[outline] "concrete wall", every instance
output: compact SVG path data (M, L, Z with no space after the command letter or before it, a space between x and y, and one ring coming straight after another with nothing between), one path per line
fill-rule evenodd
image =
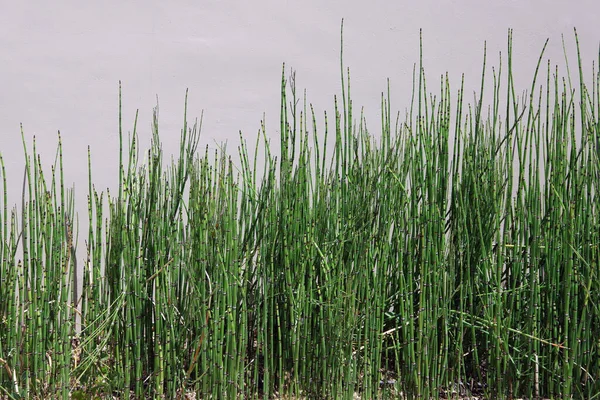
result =
M529 1L423 1L260 0L252 1L112 1L82 2L57 0L53 2L32 1L16 2L2 1L0 16L0 150L6 166L10 205L20 202L24 160L19 126L22 122L26 139L30 145L34 134L46 168L54 161L58 129L63 137L66 182L76 184L79 218L86 220L87 168L87 147L91 145L95 184L98 189L116 188L118 155L117 114L118 80L123 81L123 120L126 133L132 130L136 108L140 110L138 129L143 149L149 145L152 109L159 97L161 135L166 153L177 151L186 87L190 90L188 114L192 120L204 111L202 146L229 141L229 151L236 152L239 129L252 141L266 112L267 129L274 142L278 138L279 93L282 62L296 70L298 89L305 89L318 114L333 108L333 95L340 91L340 20L345 18L345 64L351 68L354 107L364 106L373 134L378 132L380 95L391 78L393 109L403 111L410 103L412 67L419 57L419 28L423 29L425 52L424 59L432 90L436 90L439 75L449 70L455 94L464 71L467 88L478 89L481 73L483 42L487 40L489 65L497 65L499 51L506 52L507 28L514 28L514 60L517 92L528 88L544 39L551 38L546 56L563 66L561 34L564 34L570 56L576 55L573 28L577 27L588 78L593 61L598 59L600 3L596 0L582 1L535 0ZM576 76L574 57L571 72Z

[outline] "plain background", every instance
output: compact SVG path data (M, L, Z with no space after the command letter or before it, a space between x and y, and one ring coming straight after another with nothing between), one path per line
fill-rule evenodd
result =
M123 81L123 122L125 135L133 129L135 113L139 108L138 132L143 150L150 145L152 110L158 100L160 107L159 127L166 160L178 147L183 118L185 91L189 88L188 117L190 123L204 111L201 145L213 149L227 140L229 153L236 155L240 132L253 144L264 114L271 142L277 143L282 63L296 71L299 94L305 89L310 103L314 104L321 127L323 110L333 113L333 96L340 93L340 21L344 18L344 64L351 68L354 110L364 106L371 133L377 137L381 94L390 78L393 110L403 112L410 104L413 64L419 60L419 29L423 29L424 63L431 91L437 92L440 74L449 73L454 97L463 72L469 102L480 83L484 40L488 51L488 78L493 64L498 66L500 52L506 54L508 28L514 28L514 70L517 93L528 90L539 55L547 37L550 41L544 59L550 58L565 74L562 38L563 33L573 77L577 77L573 28L577 28L586 75L591 83L592 62L598 63L600 5L598 1L515 0L361 1L338 0L172 1L101 1L0 2L0 152L5 164L10 206L20 203L24 161L20 122L30 149L34 135L44 168L48 170L54 161L59 129L64 149L65 181L75 185L81 232L86 232L87 208L87 147L91 146L94 184L98 191L117 188L118 142L118 81ZM80 253L85 238L80 234Z

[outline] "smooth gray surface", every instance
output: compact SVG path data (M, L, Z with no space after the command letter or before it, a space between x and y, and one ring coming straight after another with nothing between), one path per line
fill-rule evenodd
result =
M28 145L35 134L47 170L54 160L58 129L63 137L66 183L76 185L77 209L83 222L87 217L87 145L92 148L94 183L98 189L116 188L118 155L117 114L118 80L123 82L123 119L125 132L131 131L136 108L140 110L138 129L143 150L149 145L152 108L159 97L161 135L167 155L177 150L182 121L185 90L190 89L188 117L190 121L204 110L202 147L229 140L228 150L235 154L240 129L252 144L264 112L272 142L278 140L279 92L282 61L296 70L299 93L305 88L318 114L333 109L333 95L340 92L340 20L345 18L345 64L351 68L353 97L357 111L363 105L373 134L378 134L380 97L389 76L392 86L392 109L402 111L410 104L412 64L419 60L419 27L424 29L425 65L432 91L437 91L440 74L449 71L454 95L465 72L467 89L476 89L480 82L483 42L487 40L489 66L498 64L498 51L506 53L507 29L514 28L514 60L517 92L528 89L539 53L546 38L551 38L547 54L554 63L563 64L561 34L565 35L570 56L575 55L573 27L578 29L587 77L598 54L600 9L599 1L382 1L262 0L258 1L190 1L14 2L2 1L0 17L0 150L5 162L10 194L9 205L20 202L24 160L19 125L22 121ZM576 76L575 58L570 58L572 74Z

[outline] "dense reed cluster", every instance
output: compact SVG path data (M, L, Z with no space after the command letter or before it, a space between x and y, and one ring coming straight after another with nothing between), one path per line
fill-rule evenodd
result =
M185 398L193 393L199 398L359 398L518 397L591 398L600 392L600 249L600 74L594 70L590 91L585 84L579 57L579 86L544 64L543 51L528 96L516 97L512 74L510 34L507 63L486 76L485 60L479 101L467 106L461 87L452 91L448 77L443 75L439 94L428 93L422 62L415 68L413 102L404 122L390 113L389 90L382 97L381 131L374 138L367 129L365 119L352 108L349 73L342 67L342 93L324 124L304 98L297 98L294 82L283 70L281 90L280 155L272 154L264 123L252 151L241 137L239 167L225 151L199 152L199 125L188 126L184 115L179 157L170 163L163 162L156 113L149 152L141 152L135 127L124 149L122 128L118 193L101 193L94 187L90 162L88 197L89 230L84 241L87 258L76 260L74 193L64 188L61 142L51 176L44 176L35 143L31 152L24 141L26 161L21 212L8 210L5 170L0 225L0 389L8 398ZM484 107L483 88L491 78L493 86L491 107Z

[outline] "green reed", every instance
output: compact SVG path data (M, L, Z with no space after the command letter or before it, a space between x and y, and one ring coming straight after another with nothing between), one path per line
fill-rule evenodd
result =
M480 91L474 104L464 102L464 84L452 89L448 75L440 76L438 93L429 92L422 55L414 70L412 103L404 121L391 113L390 84L381 99L381 133L372 137L362 111L353 108L349 70L341 66L342 94L334 100L333 114L316 115L306 97L296 94L295 75L282 72L279 155L272 153L266 123L262 121L253 150L241 134L238 166L223 148L213 152L198 149L201 121L189 126L185 107L179 153L170 163L163 159L156 108L149 151L141 153L136 116L131 134L124 139L119 89L119 177L116 195L99 192L93 183L89 149L88 222L85 261L75 259L78 235L73 192L64 188L60 136L56 160L47 182L35 144L30 152L23 137L26 160L21 209L8 210L5 169L2 163L3 193L0 226L0 389L10 398L151 398L183 398L193 392L200 398L354 398L434 398L450 396L591 398L600 391L600 325L598 273L600 222L598 199L600 184L600 74L594 69L591 87L585 85L580 54L577 60L579 86L544 62L543 49L527 95L519 97L513 82L512 35L509 31L507 60L489 73L485 51ZM483 91L491 78L491 99ZM77 289L77 273L82 274L83 288Z

